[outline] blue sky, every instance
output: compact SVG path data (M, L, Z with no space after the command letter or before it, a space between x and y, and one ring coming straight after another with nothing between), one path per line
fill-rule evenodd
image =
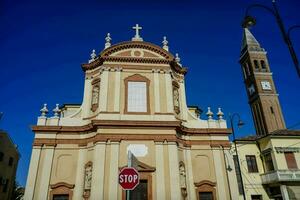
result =
M18 146L21 156L16 179L25 186L34 134L30 131L30 125L35 124L43 103L48 103L49 109L53 109L56 103L81 103L83 95L83 74L80 65L88 60L92 49L96 49L98 54L103 48L105 35L110 31L113 44L131 39L135 32L130 28L138 22L143 28L141 34L145 41L161 45L162 38L165 34L168 39L171 53L180 53L182 64L190 69L186 77L186 85L187 101L189 105L197 105L205 111L207 107L211 106L214 113L220 105L226 116L230 113L238 112L246 125L237 132L238 137L254 133L253 123L244 85L240 66L238 62L242 36L241 21L244 15L245 8L252 3L260 3L271 6L271 0L264 0L198 1L194 0L178 1L85 1L63 1L5 0L0 2L0 56L1 60L0 73L0 111L5 113L0 123L0 127L8 131L13 140ZM300 80L297 76L287 48L283 41L275 20L270 14L263 10L255 9L251 13L257 17L257 25L251 30L257 39L268 52L268 57L282 107L287 126L288 127L300 122L299 112ZM286 26L300 24L300 0L278 0L278 5ZM291 37L300 58L300 29L293 31Z

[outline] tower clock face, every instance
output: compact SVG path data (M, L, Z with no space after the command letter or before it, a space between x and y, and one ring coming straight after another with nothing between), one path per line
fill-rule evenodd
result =
M271 86L270 82L266 81L261 81L262 89L265 90L271 90Z

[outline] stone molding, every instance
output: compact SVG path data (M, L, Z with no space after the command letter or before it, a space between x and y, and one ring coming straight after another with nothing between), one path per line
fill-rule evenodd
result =
M50 199L53 199L53 196L56 195L65 195L63 194L69 195L69 199L72 199L73 193L73 189L75 186L74 184L70 184L63 182L58 182L58 183L50 185L51 190L50 193Z
M107 142L119 142L123 140L130 140L135 141L148 140L156 142L172 142L181 144L185 147L190 147L193 145L205 145L209 146L213 148L222 146L223 147L230 147L230 143L229 140L199 140L201 139L195 140L186 140L178 137L178 136L170 134L153 135L139 134L98 134L89 138L81 139L53 139L39 138L35 138L33 145L34 146L55 146L58 144L74 144L80 146L87 146L88 143Z

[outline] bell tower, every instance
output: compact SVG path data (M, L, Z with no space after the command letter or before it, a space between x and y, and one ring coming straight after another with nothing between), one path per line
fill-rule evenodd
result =
M250 31L246 28L244 28L243 33L242 45L241 50L240 62L242 69L249 102L251 109L255 125L257 135L265 135L277 130L286 128L284 120L282 113L280 104L270 69L266 55L267 53L260 45Z

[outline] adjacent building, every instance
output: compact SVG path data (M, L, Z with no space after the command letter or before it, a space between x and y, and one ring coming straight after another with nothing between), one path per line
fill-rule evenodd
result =
M144 41L140 34L141 27L135 25L135 35L131 40L112 45L109 33L106 38L105 48L97 55L93 50L90 61L82 66L85 75L83 99L82 104L66 104L61 107L56 106L51 117L47 117L48 109L46 103L41 110L41 115L32 129L35 135L25 193L24 200L93 199L125 199L126 195L118 183L118 172L127 165L127 154L130 150L138 159L138 169L141 178L139 186L131 193L134 199L173 199L187 199L226 200L238 198L238 188L231 185L237 185L234 170L230 170L230 142L228 136L230 132L223 117L223 113L220 108L209 109L206 113L207 119L200 117L202 111L194 106L188 107L185 91L185 78L187 70L181 63L178 53L174 56L169 50L168 42L165 36L161 47Z
M242 197L244 188L246 198L254 200L271 199L295 200L300 198L300 130L290 130L286 129L285 123L277 93L268 61L266 56L266 52L247 28L244 29L240 61L241 64L246 88L256 130L256 136L251 136L235 140L240 160L238 161L235 155L233 158L236 165L239 161L241 166L242 181L237 168L237 177L240 200ZM233 148L232 155L236 154Z
M9 136L5 131L1 130L0 131L0 199L3 200L11 200L12 194L14 189L16 173L18 162L20 155L15 145Z

